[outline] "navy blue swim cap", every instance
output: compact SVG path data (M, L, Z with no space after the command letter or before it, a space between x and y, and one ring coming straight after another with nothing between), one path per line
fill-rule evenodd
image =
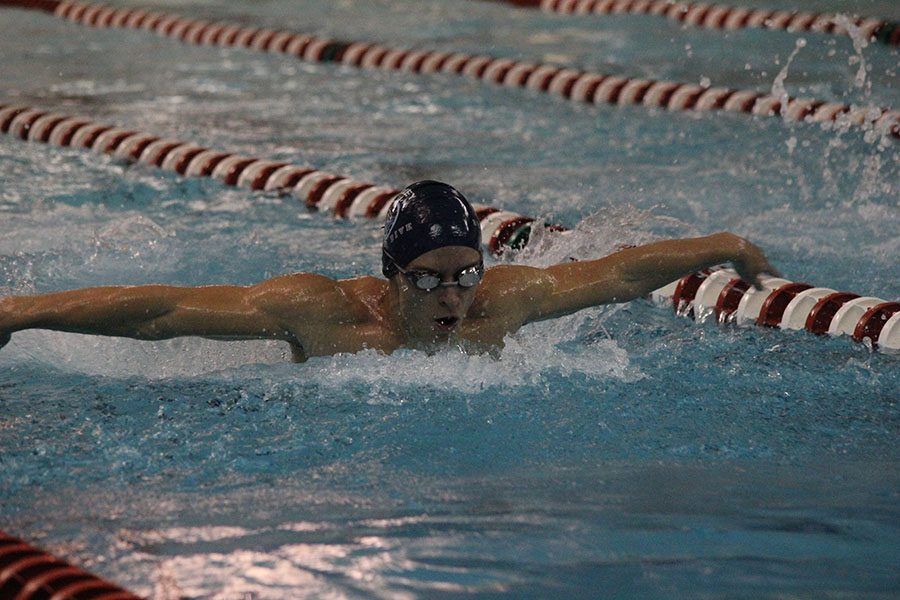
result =
M384 227L382 262L382 273L389 278L398 272L392 257L402 269L416 258L429 251L446 246L466 246L481 251L481 231L479 221L473 208L462 194L450 185L429 180L412 183L395 197L389 210Z

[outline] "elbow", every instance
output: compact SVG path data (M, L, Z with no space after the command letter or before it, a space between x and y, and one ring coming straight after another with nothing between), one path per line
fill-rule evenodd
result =
M647 272L638 272L633 269L622 268L618 270L616 275L615 284L611 286L611 295L610 302L615 303L626 303L636 299L642 298L647 296L659 286L657 281L658 277L652 268Z
M652 276L653 269L645 270L641 270L633 268L625 268L624 266L616 270L614 281L615 281L611 302L616 303L624 303L644 296L648 294L654 289L653 285Z
M173 337L161 324L156 318L139 325L126 335L135 339L146 341L158 341L172 338Z
M619 287L610 299L610 303L618 304L625 303L648 296L656 287L645 285L631 284Z

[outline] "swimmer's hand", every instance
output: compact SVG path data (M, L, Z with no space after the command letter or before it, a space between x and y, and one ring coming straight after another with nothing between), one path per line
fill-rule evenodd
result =
M735 256L730 260L739 276L745 281L752 284L758 290L764 289L759 278L762 272L779 278L782 274L774 267L770 263L761 249L749 241L734 234L726 232L719 235L731 237L730 242L735 246Z

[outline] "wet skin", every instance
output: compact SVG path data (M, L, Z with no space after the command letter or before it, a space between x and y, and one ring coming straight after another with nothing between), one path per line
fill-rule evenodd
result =
M405 275L401 274L392 278L396 300L396 311L400 326L407 339L431 343L446 342L466 317L475 299L478 285L467 288L457 285L441 286L429 291L418 289ZM408 273L425 272L437 275L443 283L453 282L460 271L478 265L482 259L480 252L468 247L457 246L436 249L421 255L404 268Z
M621 251L599 259L565 263L545 268L503 264L486 270L482 282L471 288L448 286L426 291L416 288L400 273L389 280L368 276L339 280L312 273L287 274L250 286L177 287L160 285L99 287L33 296L0 297L0 348L7 343L14 332L32 328L157 340L183 336L198 336L222 340L273 339L289 342L295 362L314 356L373 349L388 353L402 347L430 350L452 343L477 351L502 347L503 338L527 323L569 314L590 306L636 299L695 270L730 261L745 280L757 284L760 272L776 273L758 247L732 233L722 233L699 238L663 241ZM443 282L453 281L461 270L479 263L481 253L469 247L451 246L426 252L404 267L408 271L425 270L438 274Z

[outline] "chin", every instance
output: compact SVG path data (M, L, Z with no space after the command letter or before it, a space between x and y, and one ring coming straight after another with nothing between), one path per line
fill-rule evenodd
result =
M439 328L433 328L423 334L420 339L429 344L434 344L443 345L450 341L456 332L454 331L449 331Z
M423 337L433 343L446 343L452 337L455 332L450 332L438 330L431 330L427 336Z

